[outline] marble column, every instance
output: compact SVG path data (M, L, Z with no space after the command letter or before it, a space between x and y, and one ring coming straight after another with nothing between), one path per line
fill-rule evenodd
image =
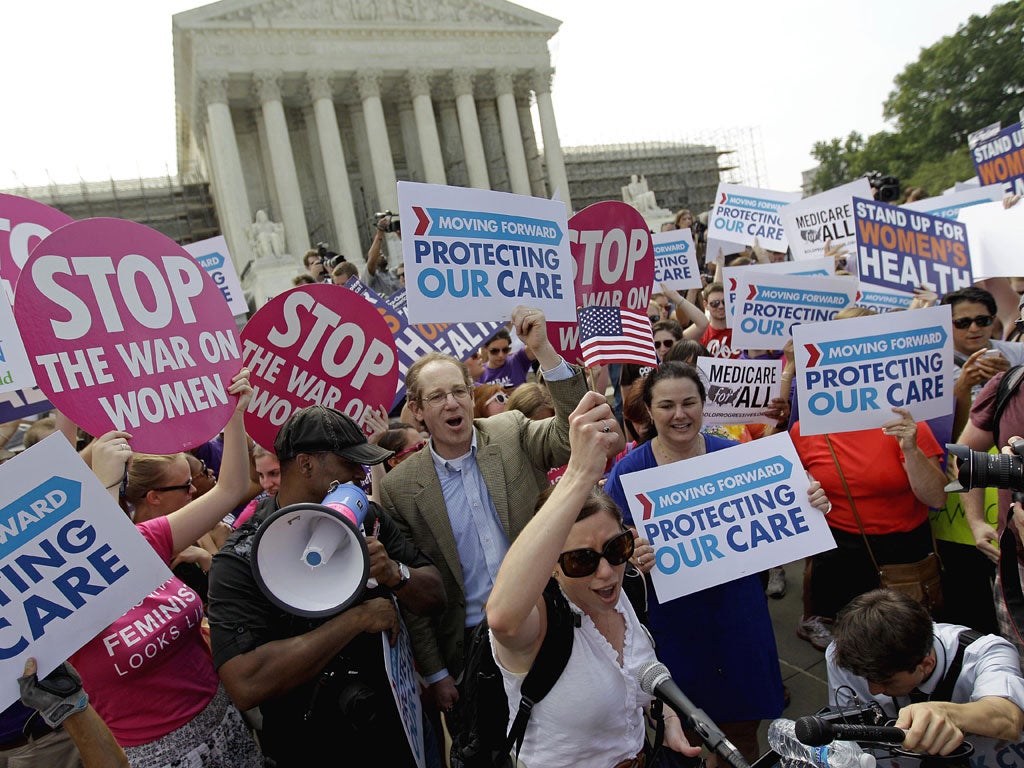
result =
M461 69L452 71L452 80L469 182L470 187L490 189L486 158L477 115L473 89L473 74L471 70Z
M476 108L487 165L490 188L493 190L511 192L502 139L497 108L495 99L477 93Z
M352 262L362 266L364 260L354 208L345 155L342 144L329 76L326 72L317 71L307 74L307 85L313 106L316 129L329 200L330 209L338 241L336 245L339 252Z
M438 101L438 114L442 144L442 154L445 165L445 174L449 184L456 186L468 186L468 176L466 172L465 162L457 111L454 100L450 99L443 99Z
M531 195L531 189L529 176L513 86L513 70L499 70L495 73L494 81L501 132L511 189L514 194Z
M424 175L414 111L411 101L400 98L397 105L403 152L406 170L406 178L419 182L424 182Z
M442 151L431 99L429 76L424 72L415 70L408 73L407 79L414 112L420 152L425 182L433 184L447 184Z
M363 114L377 196L379 210L389 209L397 213L398 208L396 180L389 138L380 93L381 70L363 70L357 73L356 78Z
M571 217L573 211L571 203L568 181L556 124L551 95L551 82L554 72L551 68L534 72L534 88L538 106L547 172L549 191L553 195L557 192L566 206L568 213Z
M231 255L237 271L240 275L252 260L253 256L248 237L249 227L252 222L247 192L227 95L227 76L225 72L204 77L201 83L201 92L206 105L207 128L206 133L211 163L218 193L218 217L230 249Z
M304 210L279 84L279 72L254 72L256 95L261 105L279 205L289 254L300 259L310 246Z
M517 109L531 187L532 196L545 198L549 197L545 181L543 163L537 145L531 105L530 85L520 88L519 94L516 98Z

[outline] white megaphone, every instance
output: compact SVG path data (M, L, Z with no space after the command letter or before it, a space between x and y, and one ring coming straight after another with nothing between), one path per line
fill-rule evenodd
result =
M347 483L335 486L321 504L309 503L292 504L275 512L261 524L253 540L251 561L254 575L259 586L268 599L287 612L306 617L323 617L341 613L361 596L369 574L369 557L362 526L369 504L366 494L357 486Z

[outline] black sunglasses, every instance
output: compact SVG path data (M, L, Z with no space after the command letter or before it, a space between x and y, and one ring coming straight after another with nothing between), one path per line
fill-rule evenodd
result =
M561 553L557 561L566 577L578 578L592 575L597 569L602 557L606 559L611 566L618 566L626 562L633 555L635 544L633 532L629 530L624 531L606 542L601 553L589 548L577 549Z
M976 324L980 328L985 328L991 326L994 321L994 316L988 315L982 315L971 318L967 317L952 320L953 327L962 330L968 329L972 324Z
M190 481L186 483L181 485L161 487L150 489L158 492L168 492L181 490L186 491L193 487L193 483Z
M1016 319L1014 322L1015 328L1018 333L1024 333L1024 319Z
M673 340L655 340L654 343L655 348L665 347L669 348L673 346L675 342L674 338Z

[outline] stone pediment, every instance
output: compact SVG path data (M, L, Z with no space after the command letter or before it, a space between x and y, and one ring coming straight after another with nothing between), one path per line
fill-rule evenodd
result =
M250 28L294 28L317 29L342 27L460 29L464 28L554 33L560 25L560 21L503 0L223 0L218 2L174 15L174 25L180 28L201 29Z

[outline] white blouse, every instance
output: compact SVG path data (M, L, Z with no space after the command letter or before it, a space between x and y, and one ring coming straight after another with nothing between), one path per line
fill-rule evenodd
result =
M528 768L563 768L574 765L613 766L636 755L643 747L646 732L642 708L653 700L639 687L638 674L643 665L656 660L652 641L637 617L624 592L620 592L616 610L624 616L626 627L622 666L615 650L587 615L570 602L571 609L581 616L581 626L575 630L573 649L565 670L548 695L534 707L527 727L519 760ZM526 673L510 673L494 658L502 674L510 711L509 728L516 714L521 697L520 689ZM492 654L496 644L491 633Z

